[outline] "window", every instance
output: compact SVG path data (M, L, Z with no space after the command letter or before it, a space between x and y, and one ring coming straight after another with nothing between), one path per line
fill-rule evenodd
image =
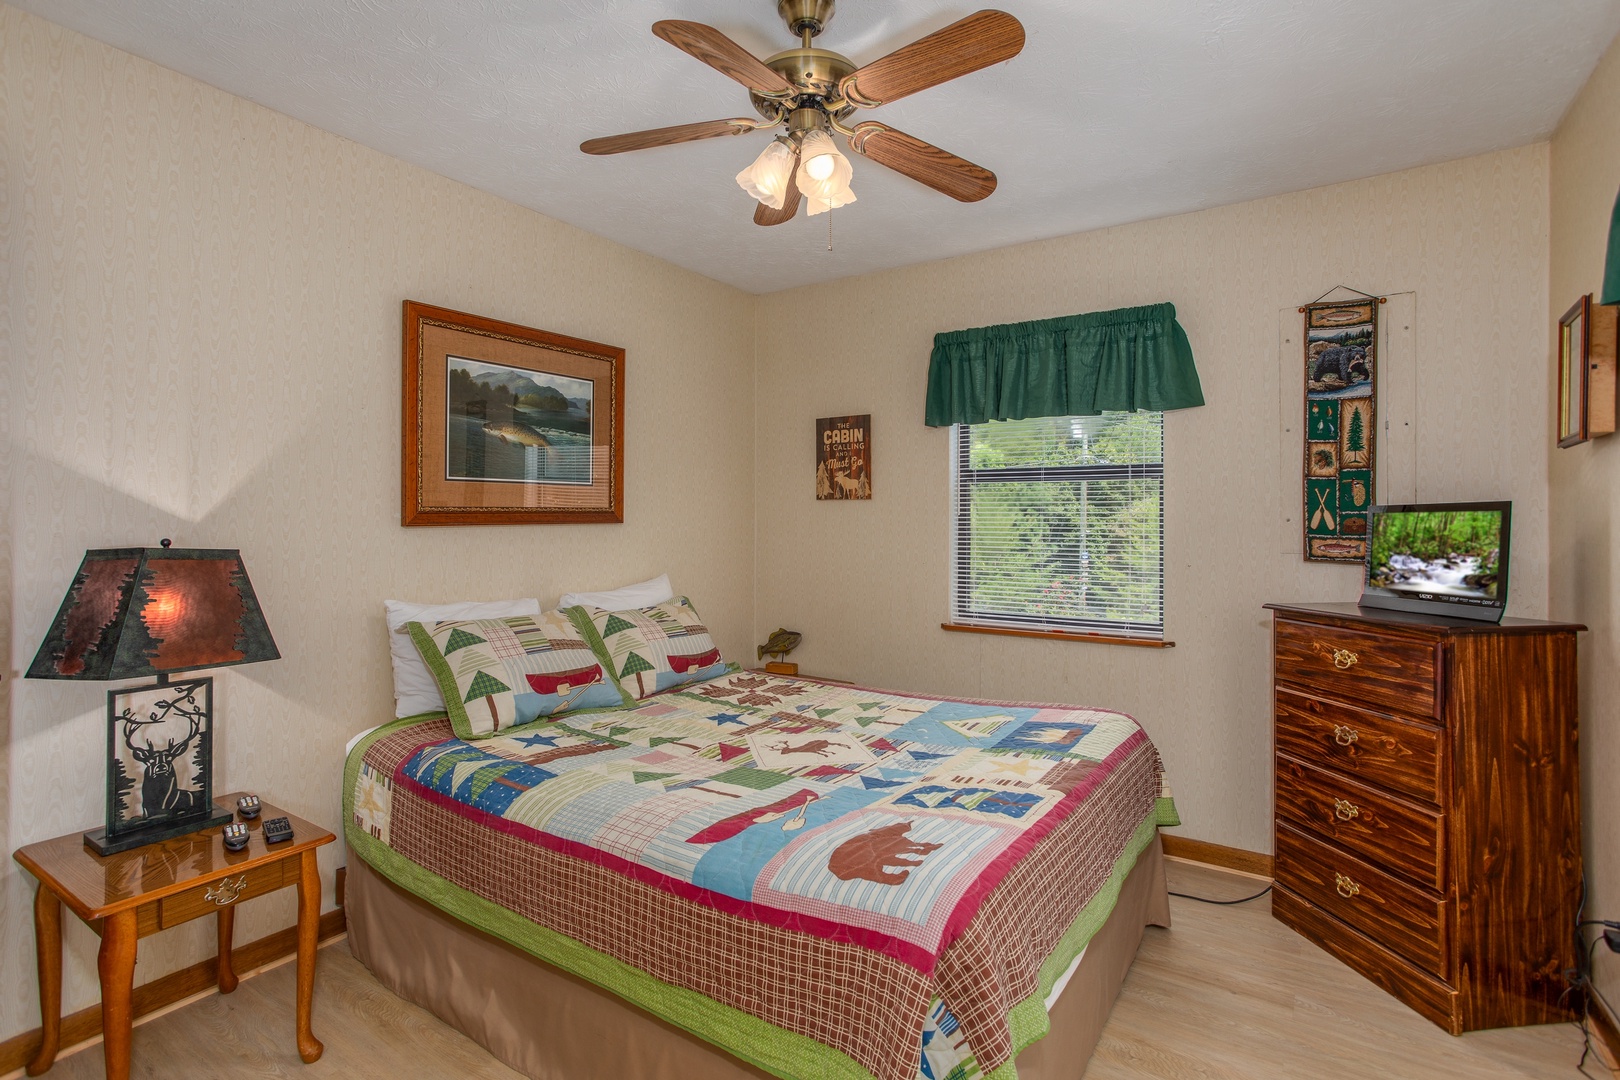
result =
M953 426L954 546L951 617L954 623L1039 631L1084 632L1158 639L1163 637L1163 413L1135 412L1082 417L1053 417Z

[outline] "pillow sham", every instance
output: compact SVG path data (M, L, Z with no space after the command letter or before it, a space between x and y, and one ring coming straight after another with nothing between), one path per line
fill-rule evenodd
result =
M556 606L561 610L576 606L583 606L608 610L637 609L663 603L675 598L667 575L667 574L639 583L601 592L565 592Z
M566 612L591 644L629 704L670 688L713 678L729 670L708 630L687 598L683 597L665 603L614 611L582 606L571 607Z
M458 619L485 619L539 614L540 602L532 597L509 600L482 602L460 602L432 605L396 600L385 600L385 616L393 671L397 718L445 711L446 703L437 683L425 664L404 626L409 621L420 621L427 625L440 621Z
M467 740L486 738L513 727L583 709L622 706L621 694L576 626L559 611L495 619L441 621L430 625L415 620L407 624L411 637L444 696L446 710L457 736Z

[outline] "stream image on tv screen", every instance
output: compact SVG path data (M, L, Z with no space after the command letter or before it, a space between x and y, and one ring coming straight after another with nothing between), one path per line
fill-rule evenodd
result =
M1467 510L1459 511L1413 511L1375 515L1372 523L1367 584L1371 587L1395 592L1459 598L1490 602L1498 600L1502 515L1500 510Z

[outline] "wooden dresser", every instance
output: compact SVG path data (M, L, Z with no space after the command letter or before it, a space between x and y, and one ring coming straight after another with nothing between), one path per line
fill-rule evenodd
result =
M1571 1020L1577 1013L1559 1002L1568 985L1562 972L1574 966L1574 933L1582 875L1577 729L1577 625L1510 618L1498 625L1333 604L1267 606L1274 612L1275 868L1273 915L1453 1034L1476 1029Z

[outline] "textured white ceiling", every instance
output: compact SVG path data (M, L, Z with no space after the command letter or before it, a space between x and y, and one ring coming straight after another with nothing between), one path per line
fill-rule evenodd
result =
M853 154L855 206L768 229L751 224L752 202L731 179L764 147L763 132L597 159L577 151L586 137L751 113L744 89L650 34L657 18L708 22L763 57L794 44L769 0L10 0L15 6L347 138L755 293L1271 195L1522 144L1548 136L1620 26L1620 0L998 0L1025 24L1029 41L1020 57L867 114L986 166L1001 185L986 202L963 205ZM974 5L933 0L845 0L817 44L865 62L976 10Z

